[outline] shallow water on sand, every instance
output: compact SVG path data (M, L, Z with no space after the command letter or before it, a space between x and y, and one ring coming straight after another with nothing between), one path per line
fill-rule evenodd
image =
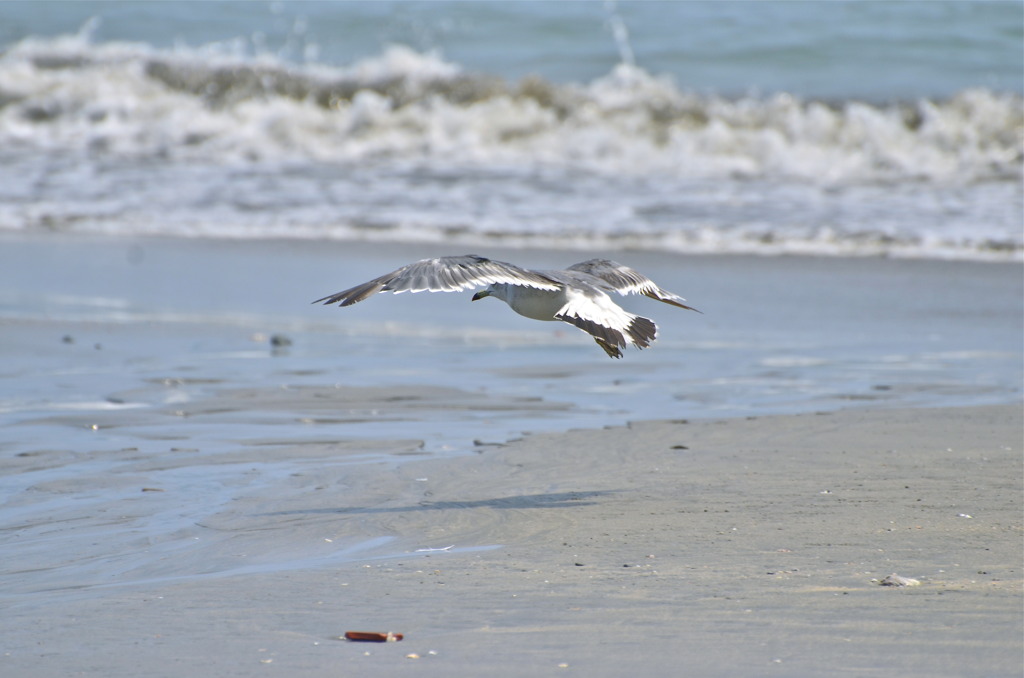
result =
M944 405L1001 402L1020 397L1020 266L866 259L688 257L630 253L613 254L688 298L703 314L686 312L642 298L625 298L623 305L658 322L659 338L654 348L609 361L583 334L565 324L527 321L492 299L470 304L468 294L386 295L349 308L310 306L310 300L367 279L419 257L449 252L443 248L271 242L9 237L3 245L0 309L7 328L3 355L11 398L6 408L25 409L37 398L48 408L109 399L116 392L138 388L141 380L191 380L188 398L227 387L315 385L374 386L426 384L565 403L558 426L588 426L637 418L725 416L835 408L854 401ZM483 253L537 268L559 268L593 254L500 251ZM286 335L289 345L272 347L271 335Z

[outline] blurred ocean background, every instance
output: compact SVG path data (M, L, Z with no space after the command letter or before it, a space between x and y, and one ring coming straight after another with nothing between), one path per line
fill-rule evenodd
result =
M462 252L491 246L726 253L858 255L1009 261L1022 259L1022 145L1024 141L1024 4L1017 2L192 2L4 2L0 4L0 230L232 238L286 238L445 243Z

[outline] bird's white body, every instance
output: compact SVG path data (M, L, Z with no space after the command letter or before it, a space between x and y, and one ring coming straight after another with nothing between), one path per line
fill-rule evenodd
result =
M487 289L487 296L493 296L504 301L517 313L528 318L545 321L553 321L557 320L556 316L567 303L566 289L550 291L500 283L490 285Z

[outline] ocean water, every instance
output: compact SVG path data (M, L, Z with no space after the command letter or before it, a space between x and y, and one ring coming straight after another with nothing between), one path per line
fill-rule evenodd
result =
M322 239L449 244L460 251L491 246L724 253L859 255L1009 261L1024 259L1022 160L1024 141L1024 4L991 2L795 2L240 3L0 2L0 230L185 237Z

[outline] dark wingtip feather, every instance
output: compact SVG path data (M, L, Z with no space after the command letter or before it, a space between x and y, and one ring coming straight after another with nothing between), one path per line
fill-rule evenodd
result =
M657 327L655 323L649 319L637 315L630 324L627 330L634 343L640 348L644 348L649 347L651 342L656 338L657 332Z
M658 296L653 293L645 293L645 296L680 308L697 312L703 314L703 312L693 307L686 305L675 300Z
M322 303L326 305L337 303L342 307L349 306L364 300L375 294L383 289L383 285L377 281L373 281L332 295L327 296L312 302L313 304Z
M606 353L610 357L614 359L621 359L623 356L621 349L616 345L608 343L597 337L594 337L595 341Z

